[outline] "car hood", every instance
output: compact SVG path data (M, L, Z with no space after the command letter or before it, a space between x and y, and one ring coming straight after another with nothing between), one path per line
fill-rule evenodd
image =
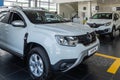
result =
M90 19L86 22L89 23L93 23L100 24L104 24L112 21L112 19Z
M47 30L54 32L58 34L71 35L77 35L86 34L88 32L93 32L93 29L87 26L82 25L80 24L69 22L67 23L59 23L49 24L35 25L36 28Z

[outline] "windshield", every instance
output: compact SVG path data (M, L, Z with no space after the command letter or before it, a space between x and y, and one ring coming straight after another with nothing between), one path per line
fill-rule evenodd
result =
M35 24L48 23L57 23L66 22L63 17L60 16L54 13L47 12L43 11L35 10L24 10L24 12L30 21Z
M112 19L112 13L98 13L94 15L90 18L93 19Z

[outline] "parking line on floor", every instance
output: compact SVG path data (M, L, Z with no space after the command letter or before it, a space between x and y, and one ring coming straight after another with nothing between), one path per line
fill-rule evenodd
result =
M111 65L107 71L109 73L116 74L116 73L120 67L120 58L118 58L113 56L109 56L104 54L97 53L94 55L99 56L106 58L113 59L115 60L113 64Z
M119 58L111 56L109 56L104 54L98 53L94 54L97 56L100 56L106 58L115 59L115 60Z
M113 74L117 74L116 73L120 67L120 59L115 60L114 62L107 71L108 72Z

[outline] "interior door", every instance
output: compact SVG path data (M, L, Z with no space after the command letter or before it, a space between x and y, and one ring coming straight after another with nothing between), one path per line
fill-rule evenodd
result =
M6 42L9 49L19 53L21 53L21 56L23 54L24 42L24 37L27 31L27 28L26 27L14 26L12 24L13 21L20 20L24 22L25 24L25 21L21 14L17 12L11 12L11 17L9 21L9 24L5 26L5 28L6 32L7 32L5 36L7 37Z

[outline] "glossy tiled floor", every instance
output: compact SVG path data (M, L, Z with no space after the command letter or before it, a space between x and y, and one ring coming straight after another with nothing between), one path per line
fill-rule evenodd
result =
M95 56L93 56L85 61L80 65L77 67L73 69L68 72L64 73L56 73L54 77L49 80L119 80L120 78L120 71L119 69L115 75L114 73L114 75L107 72L107 70L111 65L114 61L113 59L109 59L94 55ZM0 50L0 80L32 80L26 69L26 67L23 61L20 59L2 50ZM109 39L109 37L103 37L101 40L101 46L99 52L100 53L113 56L120 57L120 38L118 37L114 40Z

